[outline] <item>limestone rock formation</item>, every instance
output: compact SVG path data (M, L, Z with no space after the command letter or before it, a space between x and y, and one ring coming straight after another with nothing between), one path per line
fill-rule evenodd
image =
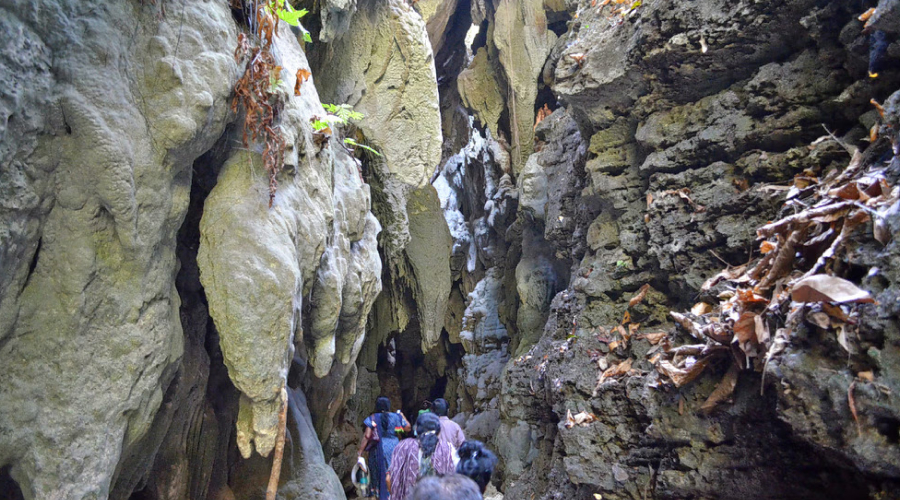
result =
M447 259L450 249L450 239L446 226L439 224L436 193L428 184L428 179L440 161L441 127L433 53L423 18L404 1L360 3L360 13L353 18L349 31L338 38L328 47L313 54L313 66L319 90L325 100L350 105L366 116L358 124L369 143L378 148L384 157L370 160L376 213L385 230L378 241L386 256L387 277L386 294L378 310L375 335L380 343L392 331L402 331L407 328L409 317L418 317L417 328L421 331L423 351L437 343L449 292L449 269ZM412 304L407 303L406 290L412 290Z
M266 456L274 445L281 402L280 395L297 344L315 379L324 379L336 364L341 371L328 389L341 388L361 348L368 311L381 288L381 265L375 243L380 226L369 210L369 190L360 177L353 159L335 140L321 149L313 142L310 117L324 114L314 88L309 84L298 98L286 99L282 129L290 146L272 209L267 206L268 183L259 154L240 150L224 164L217 183L205 203L198 260L211 314L217 326L225 362L233 381L242 394L237 441L244 458L255 450ZM293 76L299 68L308 67L296 41L284 28L274 47L284 56L281 63L288 77L282 85L284 93L293 88Z
M638 323L638 332L670 329L669 308L690 308L704 281L725 265L743 264L757 246L755 228L773 219L784 198L763 186L790 181L794 175L844 167L850 159L842 145L860 145L873 123L869 99L882 100L899 86L896 73L877 79L867 77L868 39L854 12L841 3L783 2L776 8L745 2L735 5L712 1L590 9L585 1L577 6L578 17L548 60L552 86L565 107L535 127L543 149L530 158L519 178L523 213L548 225L537 233L561 261L572 266L568 286L550 301L546 324L537 331L520 323L515 339L535 338L536 344L508 362L501 392L501 423L495 442L504 463L503 482L510 497L540 491L539 498L600 494L605 498L714 496L720 498L809 496L819 494L866 498L888 492L899 478L890 448L897 404L875 385L858 392L870 430L855 431L846 395L859 366L878 366L882 384L892 385L897 373L883 361L892 358L896 315L892 308L870 311L860 342L875 348L851 363L831 349L827 339L792 344L787 355L770 370L763 397L758 374L740 375L732 404L711 415L698 411L726 369L677 390L664 388L645 354L654 346L633 336L625 348L615 326ZM879 272L894 250L864 238L845 264ZM537 155L563 151L575 135L552 123L569 116L581 133L558 163ZM862 284L890 302L895 284L885 276L878 286L864 278ZM627 360L631 375L597 380L601 372ZM566 416L584 412L598 419L589 423L566 425ZM829 471L829 481L804 473L806 467ZM522 269L535 268L523 240ZM628 305L645 283L650 286L639 303ZM889 163L894 153L881 142L881 153ZM789 469L791 480L767 480ZM820 124L840 131L836 142ZM564 172L555 194L551 178ZM588 148L580 166L579 148Z
M0 295L0 464L11 465L11 472L26 498L107 498L118 462L147 432L184 348L174 278L177 267L175 237L188 205L191 162L212 145L224 129L230 89L236 75L231 52L237 33L225 4L185 1L180 21L160 19L153 6L130 2L99 6L82 2L8 2L0 4L5 39L0 54L3 79L14 84L3 86L0 177L3 192Z

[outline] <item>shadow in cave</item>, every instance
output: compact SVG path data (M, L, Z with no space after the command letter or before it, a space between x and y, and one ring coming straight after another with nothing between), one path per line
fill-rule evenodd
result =
M426 353L422 353L421 338L418 327L411 326L406 331L391 336L378 350L378 360L376 370L383 395L390 397L393 404L400 402L400 408L414 425L419 410L428 408L436 398L456 399L448 396L448 391L458 377L458 372L462 365L462 359L465 352L460 344L452 344L449 340L447 332L443 331L437 344Z
M18 484L11 476L11 466L7 466L0 468L0 500L24 500L24 497Z
M132 500L152 500L177 496L194 499L218 498L231 492L231 471L233 464L239 459L234 433L239 393L230 381L219 345L218 332L209 314L207 298L200 280L197 257L200 241L200 224L206 199L216 184L219 171L231 153L233 129L230 125L214 146L194 162L191 176L185 173L183 182L190 182L190 199L188 209L177 237L176 253L180 264L175 282L181 305L179 313L184 336L184 352L147 437L120 470L110 498L128 498Z

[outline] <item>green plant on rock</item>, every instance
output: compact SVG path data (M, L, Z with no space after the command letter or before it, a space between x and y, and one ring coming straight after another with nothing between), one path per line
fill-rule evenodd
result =
M300 30L304 41L308 43L312 43L311 34L300 24L300 19L309 12L305 9L295 10L287 0L269 0L268 8L278 16L282 20L291 26Z
M335 129L340 130L345 126L350 125L350 121L357 121L364 118L363 114L354 110L349 104L342 104L338 105L325 103L323 106L328 113L325 117L314 116L311 120L312 127L317 135L322 139L332 136ZM361 143L350 137L344 137L342 140L344 144L355 150L359 148L377 156L381 156L380 152L369 146Z

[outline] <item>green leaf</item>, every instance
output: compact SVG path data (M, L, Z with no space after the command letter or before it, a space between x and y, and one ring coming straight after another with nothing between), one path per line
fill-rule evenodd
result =
M303 32L303 40L308 43L312 43L312 39L310 33L304 29Z
M291 25L297 27L301 27L299 20L307 14L309 10L303 9L295 11L289 2L283 2L284 8L281 8L281 2L277 2L276 7L276 12L279 18Z
M319 132L324 130L330 128L330 123L326 121L318 119L314 120L313 119L312 125L315 131Z
M367 151L380 157L383 156L379 152L372 148L364 144L361 144L351 138L345 138L344 143L352 146L362 148Z

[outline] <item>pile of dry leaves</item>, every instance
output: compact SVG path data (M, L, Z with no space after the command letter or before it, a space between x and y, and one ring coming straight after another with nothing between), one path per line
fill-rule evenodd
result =
M900 187L889 185L882 170L875 166L864 167L863 155L856 150L844 172L832 171L819 180L813 172L805 172L794 180L793 186L783 188L787 191L786 211L793 213L757 229L762 257L755 262L727 269L707 281L702 287L704 291L719 290L717 303L698 302L689 313L672 312L671 317L695 339L694 343L676 346L667 338L662 339L650 360L661 375L679 388L697 378L713 361L731 357L732 366L701 408L708 411L732 395L740 369L764 371L766 363L785 349L792 333L803 321L834 334L841 346L849 352L854 347L847 341L856 335L860 303L874 302L869 293L839 276L843 273L841 255L850 239L861 231L872 231L876 240L885 246L892 238L883 218L900 200Z

